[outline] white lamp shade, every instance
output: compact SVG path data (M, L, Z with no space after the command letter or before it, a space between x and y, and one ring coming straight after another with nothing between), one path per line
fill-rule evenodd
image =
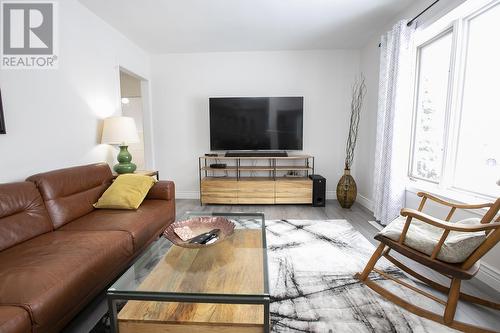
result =
M140 142L135 122L133 118L129 117L112 117L104 119L102 136L101 143L107 144L118 145L127 145L132 143L136 143Z

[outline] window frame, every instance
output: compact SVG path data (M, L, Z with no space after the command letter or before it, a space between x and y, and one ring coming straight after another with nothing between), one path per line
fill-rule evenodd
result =
M445 172L446 158L449 118L451 111L451 105L450 101L451 97L450 90L450 86L453 82L454 62L454 51L456 47L456 35L455 23L449 24L428 36L416 41L414 46L415 50L414 54L415 58L413 77L413 92L411 136L410 154L408 164L408 176L410 179L438 185L439 187L443 182ZM416 141L416 132L418 113L420 72L421 66L421 49L429 45L451 32L452 42L450 52L450 65L448 75L447 93L446 100L444 123L442 161L439 180L435 181L419 177L413 174L414 168Z
M488 200L495 199L495 197L484 193L480 193L457 186L455 180L460 138L460 133L463 108L463 102L465 83L468 45L469 39L469 27L471 20L493 8L500 5L500 0L484 0L474 4L463 12L444 23L432 25L417 32L414 45L414 56L412 86L412 96L411 139L408 163L407 175L410 181L410 187L418 187L426 189L432 189L437 192L462 198L466 196ZM452 31L452 40L445 114L445 121L443 133L443 144L441 174L439 180L435 181L413 175L414 170L418 108L418 102L420 71L420 54L422 48Z

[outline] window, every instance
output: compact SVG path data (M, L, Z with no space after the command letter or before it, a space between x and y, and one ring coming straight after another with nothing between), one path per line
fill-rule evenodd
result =
M498 23L500 19L500 4L473 18L469 21L462 99L460 125L455 170L454 185L459 188L494 196L498 187L495 183L500 177L500 83L500 46L498 32Z
M452 32L450 31L419 47L418 58L419 62L416 104L416 111L414 143L414 155L411 173L414 177L434 182L440 182L442 165L443 160L445 119L447 99L447 91L451 56Z
M496 183L500 178L500 44L498 40L498 22L500 22L500 1L495 1L480 9L470 10L459 17L436 33L419 41L416 48L416 72L412 147L409 171L410 178L420 181L436 183L440 189L452 189L490 197L500 197L500 187Z

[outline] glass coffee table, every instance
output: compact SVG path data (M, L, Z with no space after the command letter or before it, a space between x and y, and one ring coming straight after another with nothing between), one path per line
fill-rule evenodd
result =
M216 332L247 333L270 333L270 299L269 292L265 224L264 215L260 213L208 213L188 212L182 219L200 216L223 216L233 221L236 225L234 233L224 240L211 246L196 249L179 247L163 237L151 245L139 258L107 291L112 331L124 333L129 332L172 332L207 333ZM123 308L118 312L116 306L124 304Z

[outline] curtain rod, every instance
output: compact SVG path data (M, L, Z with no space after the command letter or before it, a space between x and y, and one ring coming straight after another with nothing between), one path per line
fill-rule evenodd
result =
M422 11L407 23L407 26L409 26L417 19L432 7L441 0L435 0L435 1Z
M441 0L436 0L432 3L418 14L407 23L407 26L411 26L412 23L417 19L431 8L437 3ZM379 43L379 48L381 45L381 43Z

